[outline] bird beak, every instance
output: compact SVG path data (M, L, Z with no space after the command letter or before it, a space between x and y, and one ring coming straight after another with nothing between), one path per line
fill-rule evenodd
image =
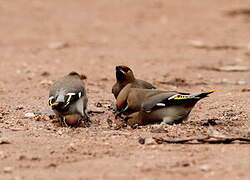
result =
M54 103L49 106L53 107L59 105L59 103L57 102Z
M121 71L121 67L120 66L116 66L116 71Z

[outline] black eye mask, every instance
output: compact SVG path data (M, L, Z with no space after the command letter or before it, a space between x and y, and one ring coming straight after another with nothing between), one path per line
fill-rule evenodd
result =
M64 98L64 103L62 102L58 103L54 101L56 101L56 98L52 96L49 98L48 102L50 106L52 106L53 109L63 109L65 108L70 104L76 101L81 98L82 94L82 92L77 92L79 93L67 93Z
M117 80L122 82L125 81L125 77L126 78L124 74L125 73L123 73L120 71L116 71L116 76Z
M122 71L127 72L131 69L128 68L122 68Z

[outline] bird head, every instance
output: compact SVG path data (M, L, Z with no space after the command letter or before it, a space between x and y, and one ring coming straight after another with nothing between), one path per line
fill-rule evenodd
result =
M57 110L61 110L65 109L72 103L78 100L82 96L82 92L77 92L61 90L58 92L54 94L56 95L50 95L50 96L48 100L49 106L53 107L51 108Z
M128 67L123 65L118 65L120 66L116 66L116 77L117 81L122 82L128 81L129 82L134 80L135 78L132 70Z

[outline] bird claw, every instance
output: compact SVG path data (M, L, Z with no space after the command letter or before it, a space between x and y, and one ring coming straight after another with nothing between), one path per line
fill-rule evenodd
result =
M120 111L116 111L115 114L115 119L119 118L117 117L122 118L122 113L124 112Z
M76 124L72 125L67 124L66 119L65 121L65 117L60 117L59 120L62 127L78 127L82 125L80 124L83 124L89 126L90 126L91 122L91 120L89 116L85 116L88 118L83 118L82 116L82 118L78 120Z
M60 122L63 127L68 127L70 126L66 123L65 118L66 117L60 117Z

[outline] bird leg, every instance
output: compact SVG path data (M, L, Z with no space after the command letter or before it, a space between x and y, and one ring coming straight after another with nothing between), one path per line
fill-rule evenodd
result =
M124 109L120 110L121 111L116 110L115 115L115 119L117 119L117 117L121 117L121 116L128 108L128 104Z
M85 122L86 122L90 123L91 121L91 120L88 114L88 110L86 108L84 111L85 119L82 120Z
M65 127L69 127L69 126L66 122L65 117L59 117L59 118L61 125L61 126Z

